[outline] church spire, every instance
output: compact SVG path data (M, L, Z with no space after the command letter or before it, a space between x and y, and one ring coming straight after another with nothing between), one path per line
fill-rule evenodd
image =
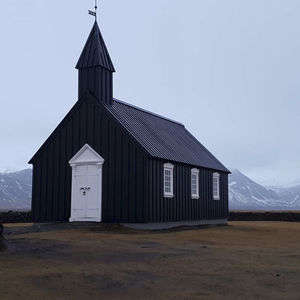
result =
M90 34L82 52L78 62L76 66L77 69L87 68L100 66L108 70L108 71L115 72L115 70L109 54L104 41L96 20Z
M76 66L79 72L79 97L80 99L87 91L93 95L101 102L105 104L112 104L113 98L113 74L115 70L98 25L96 20L88 38L80 57Z

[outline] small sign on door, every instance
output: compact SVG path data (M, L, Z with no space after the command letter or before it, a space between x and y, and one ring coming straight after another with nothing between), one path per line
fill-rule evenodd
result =
M86 195L87 191L88 191L92 188L88 187L82 187L81 186L80 191L82 191L84 197Z

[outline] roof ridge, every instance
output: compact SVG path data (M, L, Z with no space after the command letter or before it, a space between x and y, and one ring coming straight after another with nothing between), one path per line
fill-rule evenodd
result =
M185 127L184 124L177 121L161 115L150 111L139 107L128 103L124 101L114 98L113 99L114 101L119 102L119 103L130 107L145 113L158 117L165 120L182 126Z

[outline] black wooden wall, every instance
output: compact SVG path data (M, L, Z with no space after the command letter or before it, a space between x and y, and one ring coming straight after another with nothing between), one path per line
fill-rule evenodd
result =
M197 167L199 170L199 199L192 199L191 194L191 170L193 167L182 164L174 163L174 198L164 198L163 193L163 166L166 161L155 159L148 159L146 169L148 174L147 181L145 213L149 222L165 222L191 220L228 219L228 174L220 172L220 200L213 200L213 175L214 171Z
M84 68L79 70L78 76L78 83L79 83L78 87L79 99L88 91L92 94L98 99L102 102L108 104L112 104L113 94L113 73L103 68L99 67L95 67L91 68Z
M94 98L89 96L87 100L82 100L78 102L42 147L37 156L32 159L33 167L33 185L32 202L33 218L35 222L48 221L68 221L70 216L71 194L71 168L68 161L87 143L99 153L105 160L103 171L102 220L106 222L145 222L144 192L146 157L144 152L139 146L117 123Z
M228 212L228 174L220 172L220 193L221 197L220 201L213 200L212 187L213 170L199 168L199 185L200 199L191 199L191 166L174 162L174 198L163 198L163 165L166 161L150 158L139 145L118 123L95 98L88 96L78 102L42 147L37 156L33 157L33 185L32 202L33 218L35 222L56 221L68 221L70 216L71 194L71 168L68 161L87 143L99 153L105 160L103 172L102 218L104 222L157 222L212 219L226 219Z

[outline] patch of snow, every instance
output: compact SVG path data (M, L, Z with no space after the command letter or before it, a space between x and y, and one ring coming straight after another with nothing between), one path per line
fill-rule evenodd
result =
M253 195L252 194L252 199L253 199L260 203L267 204L268 204L268 201L265 201L265 199L263 200L264 199L260 199L256 197Z
M19 189L22 190L23 190L23 189L19 182L16 180L16 183Z

